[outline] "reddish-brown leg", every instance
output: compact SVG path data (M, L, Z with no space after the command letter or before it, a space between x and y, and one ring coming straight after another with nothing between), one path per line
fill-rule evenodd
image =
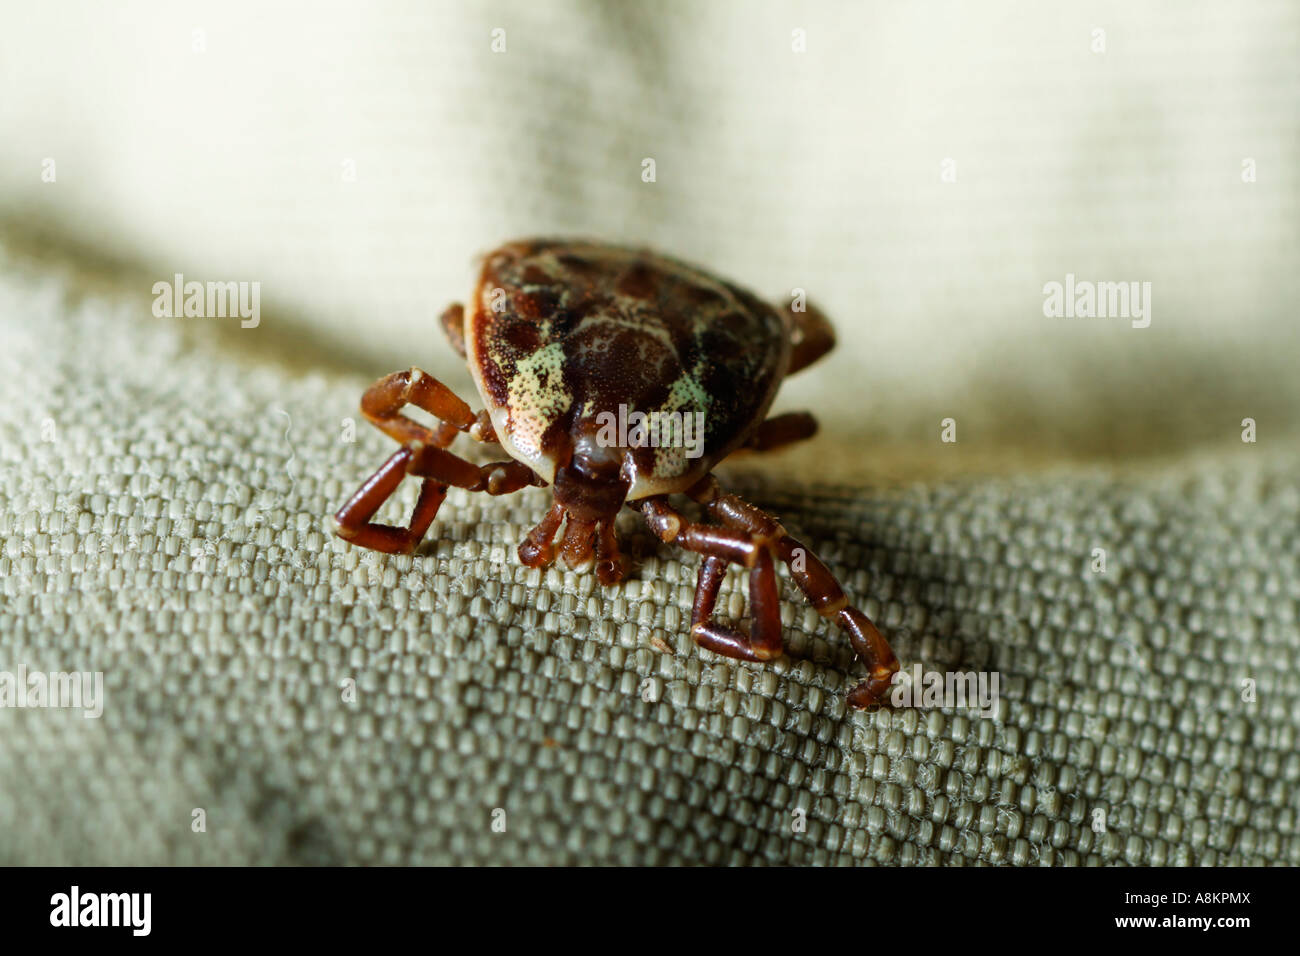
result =
M495 495L509 494L528 486L541 484L535 473L519 462L512 460L475 465L437 446L403 447L387 461L335 515L338 534L350 542L390 553L413 551L434 519L449 486ZM369 520L407 474L425 479L409 528L403 529L373 523Z
M541 482L530 469L514 460L478 466L444 450L461 431L480 441L496 441L486 412L475 413L446 386L417 368L385 376L368 389L362 398L361 410L370 422L403 445L336 513L337 533L351 543L389 553L412 552L431 525L450 485L495 495L504 494ZM408 473L425 479L408 528L401 528L371 522L371 518L394 492ZM400 413L406 404L414 404L442 420L433 430Z
M463 358L467 358L467 351L464 336L464 316L463 307L458 303L453 303L440 315L440 323L448 340L458 354Z
M711 515L728 527L752 535L756 542L772 550L789 569L792 577L817 612L846 630L852 646L867 668L869 677L850 692L848 699L853 706L863 708L879 703L886 694L899 667L897 658L884 637L866 615L851 605L835 577L820 559L802 543L788 535L779 523L760 509L733 494L722 492L711 474L687 492L690 496L704 505Z
M808 412L792 412L773 417L762 422L755 430L743 447L755 451L768 451L810 438L816 433L818 427L816 419Z
M366 390L361 401L361 411L371 423L398 442L405 445L420 444L447 447L461 430L467 432L476 420L469 406L444 385L417 367L385 376ZM416 422L400 412L409 402L442 420L436 431Z
M692 610L691 633L696 642L707 649L731 657L750 661L763 662L779 657L783 652L779 611L779 591L772 557L769 551L762 549L750 573L749 588L749 611L752 622L750 634L712 622L717 597L728 563L720 557L706 556L701 562L696 595Z
M795 311L790 303L784 303L783 311L792 324L792 351L790 363L786 374L793 374L813 363L832 349L836 342L834 331L829 321L823 313L810 303L805 303L804 311Z
M528 466L512 459L476 465L444 449L433 446L414 448L407 470L409 474L475 492L483 492L493 496L509 494L530 486L544 484Z
M486 412L474 413L467 404L446 386L420 368L392 373L372 385L362 397L361 411L371 423L401 444L411 445L416 443L444 448L451 444L458 432L465 432L477 441L494 442L496 437ZM431 430L400 413L405 404L414 404L442 421L436 430Z
M647 498L640 506L652 531L663 540L703 554L692 616L691 635L700 646L726 656L749 661L766 661L782 655L779 593L771 551L746 534L693 522L670 506L666 498ZM734 562L750 567L749 610L752 623L749 633L714 623L713 615L717 597L728 564Z
M752 535L725 528L694 522L671 506L666 497L650 497L637 504L652 532L666 543L673 543L689 551L720 558L728 562L741 564L748 568L754 567L763 546L755 541Z
M371 518L396 489L406 475L412 455L410 448L402 448L391 456L336 514L337 533L352 544L388 553L409 553L417 546L435 517L446 493L446 486L427 478L423 483L409 526L402 528L370 522Z

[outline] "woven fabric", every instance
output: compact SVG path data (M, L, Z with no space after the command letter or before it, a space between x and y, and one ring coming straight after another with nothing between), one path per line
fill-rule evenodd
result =
M453 491L419 554L393 558L349 547L330 535L327 517L393 446L367 427L344 441L364 379L244 356L197 324L153 317L138 291L71 292L65 275L10 265L0 286L4 336L0 422L0 670L104 672L103 716L51 709L0 709L0 863L187 863L1298 863L1300 644L1300 489L1294 457L1244 444L1235 465L1212 462L1120 478L1100 471L875 487L811 485L787 476L780 457L722 474L812 544L892 639L903 661L938 670L996 670L1002 678L999 720L956 710L853 713L842 697L860 674L845 641L784 584L788 658L769 666L734 664L695 648L686 635L696 559L656 543L632 519L626 538L639 570L619 588L600 589L593 576L521 568L513 548L547 504L542 489L496 500ZM1107 572L1091 571L1092 548L1107 549ZM736 578L722 606L740 610Z

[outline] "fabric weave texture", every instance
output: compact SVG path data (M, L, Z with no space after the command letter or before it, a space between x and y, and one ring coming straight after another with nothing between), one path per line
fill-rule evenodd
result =
M626 537L639 569L624 585L602 590L591 575L523 569L513 548L547 505L544 489L497 500L453 491L418 554L394 558L352 548L330 535L327 517L392 446L365 425L343 441L364 380L342 375L295 375L225 353L206 336L150 315L148 299L109 291L73 297L57 277L18 269L0 287L6 324L0 440L0 661L9 669L104 672L106 705L99 720L66 710L0 709L0 860L6 863L1128 863L1213 864L1300 863L1297 733L1300 485L1294 460L1247 446L1242 460L1119 480L1102 472L874 487L826 486L783 478L780 457L722 476L810 542L888 634L906 665L1000 673L1001 713L995 721L957 710L846 711L842 694L861 675L843 639L784 582L788 656L772 666L734 664L695 648L686 635L696 558L655 543L629 512ZM740 581L733 576L723 606L740 612ZM1091 547L1107 548L1107 572L1091 572ZM207 831L190 828L201 807Z

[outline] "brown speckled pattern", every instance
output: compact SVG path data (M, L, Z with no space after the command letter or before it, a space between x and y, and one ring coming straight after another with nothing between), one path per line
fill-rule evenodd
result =
M684 490L742 442L767 411L790 359L790 333L780 313L748 292L690 266L649 252L593 243L530 240L508 243L487 256L465 318L470 368L505 450L549 481L570 458L576 439L598 432L597 415L606 411L705 413L704 455L691 460L678 449L621 448L625 471L633 477L629 498Z

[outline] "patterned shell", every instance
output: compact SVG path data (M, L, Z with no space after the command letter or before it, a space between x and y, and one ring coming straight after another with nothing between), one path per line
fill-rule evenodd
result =
M523 240L504 245L487 256L464 320L469 367L504 449L550 483L576 447L615 446L631 484L627 499L684 491L741 443L767 412L790 360L790 330L781 314L745 290L685 264L645 251L595 243L549 240ZM635 430L637 411L658 425L657 432ZM702 422L702 442L689 430Z

